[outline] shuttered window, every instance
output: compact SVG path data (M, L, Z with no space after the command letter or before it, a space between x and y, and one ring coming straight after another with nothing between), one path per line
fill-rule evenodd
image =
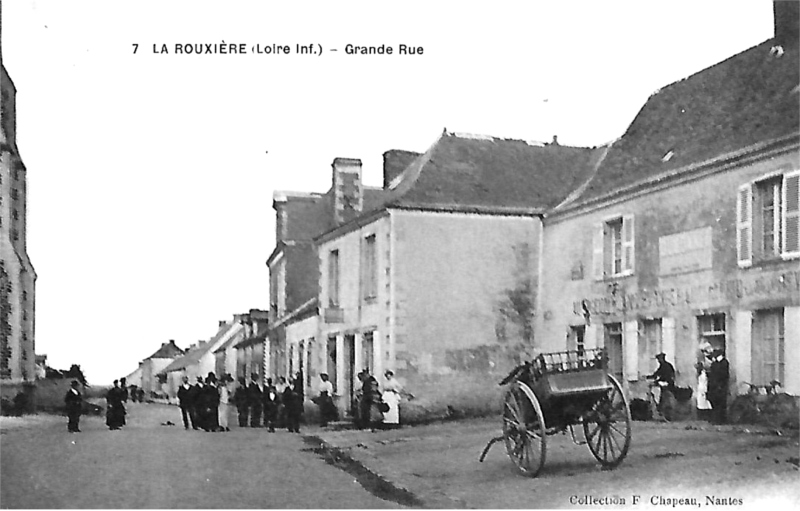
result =
M784 174L782 204L783 202L782 217L783 230L782 237L782 257L795 257L800 256L800 170Z
M739 187L737 197L737 259L740 267L746 267L756 262L774 259L787 259L800 257L800 171L795 170L782 175L768 177Z
M601 280L607 277L617 277L633 275L635 267L635 242L634 215L625 215L613 218L602 223L595 229L593 241L593 275L595 280Z
M737 198L737 258L739 266L745 267L752 265L752 185L747 184L739 187Z

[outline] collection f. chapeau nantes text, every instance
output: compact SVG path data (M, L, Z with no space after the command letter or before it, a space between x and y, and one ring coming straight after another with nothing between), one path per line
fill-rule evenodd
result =
M152 44L152 54L166 55L303 55L320 56L327 52L342 53L349 55L411 55L418 56L424 54L424 47L406 44L391 45L387 44L375 45L363 45L347 44L342 47L325 49L320 43L297 44L263 44L229 43L198 43ZM132 42L133 54L140 53L140 45ZM146 50L143 44L141 49Z

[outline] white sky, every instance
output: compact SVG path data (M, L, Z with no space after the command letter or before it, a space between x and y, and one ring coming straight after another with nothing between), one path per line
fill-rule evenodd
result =
M274 245L273 190L326 191L330 184L333 157L362 158L366 185L381 185L382 153L389 149L426 150L443 129L549 142L556 133L561 144L596 146L620 136L652 92L772 37L772 4L768 1L520 1L352 2L46 1L6 0L2 6L2 56L17 89L17 139L28 173L28 251L38 274L36 301L36 349L56 369L80 363L90 382L103 385L136 369L138 362L171 338L181 347L216 334L217 322L252 308L268 309L268 273L265 262ZM224 43L247 43L248 55L174 55L175 43ZM345 44L424 46L423 56L356 56L343 53ZM254 44L322 44L322 56L248 54ZM153 54L153 45L168 44L169 55Z

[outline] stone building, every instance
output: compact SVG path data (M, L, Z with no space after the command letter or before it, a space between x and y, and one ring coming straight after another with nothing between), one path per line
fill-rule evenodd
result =
M4 66L0 65L0 92L2 96L0 103L0 392L4 396L13 395L32 384L36 380L35 353L35 289L36 273L28 256L26 247L27 229L27 172L16 143L16 89Z
M158 393L162 392L162 386L158 374L169 365L177 358L183 356L184 351L177 346L174 340L170 340L161 344L160 348L148 357L140 362L141 378L141 383L140 385L146 396L150 396L154 392Z
M342 411L352 411L358 372L365 368L382 379L384 369L392 369L414 394L429 402L459 406L463 397L489 400L500 374L510 369L521 354L533 348L533 318L540 246L542 213L565 198L586 176L602 151L589 149L444 132L429 150L400 169L385 168L384 192L378 204L351 212L351 216L316 238L319 261L320 293L319 357L314 361L328 368ZM360 179L360 166L348 161L342 170Z
M698 346L705 341L724 351L731 364L731 393L745 382L761 386L778 379L789 393L800 394L800 375L792 368L800 362L800 129L800 80L798 44L798 2L775 2L775 37L653 93L622 137L611 144L592 177L566 201L545 216L537 334L545 351L605 346L610 356L611 368L634 397L645 393L644 377L656 368L654 354L664 352L677 371L678 384L696 387Z

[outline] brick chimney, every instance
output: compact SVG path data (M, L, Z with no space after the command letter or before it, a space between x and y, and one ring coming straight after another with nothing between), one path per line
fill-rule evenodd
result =
M334 213L334 218L337 225L344 223L355 217L362 211L363 207L362 164L361 159L335 158L332 165L332 182Z
M275 230L276 236L276 244L277 244L285 240L288 234L287 217L287 200L285 192L275 191L273 194L273 208L276 212L276 226Z
M383 155L383 188L388 189L393 180L403 172L420 154L415 152L400 150L388 150Z
M795 0L773 0L774 26L774 44L786 47L792 47L797 46L800 38L800 3Z

